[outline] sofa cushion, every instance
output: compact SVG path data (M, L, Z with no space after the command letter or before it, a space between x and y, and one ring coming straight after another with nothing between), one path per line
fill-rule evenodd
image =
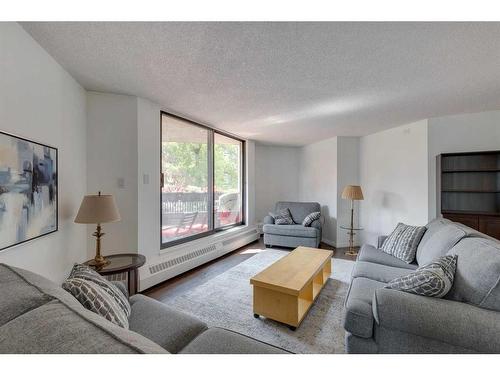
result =
M52 300L53 298L42 292L34 286L27 283L23 280L22 276L12 270L5 265L0 264L0 326L19 316Z
M313 212L317 212L321 211L320 203L314 202L293 202L284 201L276 203L275 211L277 212L282 209L287 208L290 210L293 219L295 223L302 223L307 215Z
M374 263L361 261L357 261L354 266L351 276L353 278L362 277L386 283L396 278L408 275L412 272L412 270L405 268L392 267L390 266Z
M318 235L318 229L311 227L306 227L296 224L288 225L264 224L263 228L263 232L269 234L284 236L305 237L312 238L316 238Z
M492 239L477 237L463 239L450 250L447 254L454 255L458 255L457 266L454 283L446 298L476 305L483 308L500 311L500 242Z
M24 353L51 354L55 353L66 354L93 354L110 353L114 354L155 353L167 353L166 351L154 343L138 334L119 327L99 316L80 307L84 312L91 314L103 321L105 325L114 326L116 330L110 329L103 330L103 326L95 325L85 317L77 313L56 299L50 302L31 310L0 327L0 353L14 353L19 354Z
M284 350L243 335L235 332L220 328L210 328L197 337L181 350L180 354L286 354L290 352Z
M130 298L132 311L129 322L130 326L130 330L134 331L146 337L172 353L177 353L207 328L205 323L190 315L170 308L164 304L144 295L136 294Z
M399 223L394 230L383 243L381 249L385 252L407 263L412 263L415 259L417 247L426 229L424 226L412 226L401 223Z
M450 221L445 219L436 219L429 223L428 228L421 241L417 249L416 260L419 265L425 265L440 257L445 255L449 250L463 238L466 237L467 233L464 229Z
M361 261L368 262L386 265L391 267L404 268L411 270L417 269L418 265L414 263L409 264L405 262L400 260L395 257L380 250L369 244L364 244L358 253L357 261Z
M385 288L403 291L409 293L430 297L441 298L447 294L451 288L453 281L456 268L457 255L449 255L440 258L428 264L418 268L416 271L404 276L396 278L388 283Z
M41 276L25 270L0 264L0 279L4 278L3 273L13 273L19 277L9 286L13 291L10 302L23 304L25 296L18 299L16 291L21 291L29 286L37 290L48 299L46 303L25 310L15 318L0 326L0 353L154 353L168 353L164 349L148 339L134 332L121 328L98 315L85 309L74 297L59 286ZM5 295L0 294L0 307L6 306Z
M368 338L372 337L374 320L372 309L372 301L375 290L382 288L387 284L367 278L357 277L352 280L346 300L345 307L346 312L344 318L344 326L345 330L361 337Z

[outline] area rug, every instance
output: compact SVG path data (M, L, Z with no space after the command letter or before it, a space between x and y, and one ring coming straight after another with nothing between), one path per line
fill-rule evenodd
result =
M161 300L168 306L182 310L203 320L211 327L222 327L238 332L296 353L344 353L344 331L342 326L343 306L348 286L349 277L354 263L351 261L334 258L332 264L332 275L299 327L294 332L284 325L262 317L257 319L253 317L252 302L252 290L249 279L256 274L283 256L287 255L289 251L272 249L256 250L257 254L227 271L182 295Z

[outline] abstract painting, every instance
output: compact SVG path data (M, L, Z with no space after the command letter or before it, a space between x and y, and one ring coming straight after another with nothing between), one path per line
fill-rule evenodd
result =
M58 227L58 216L57 149L52 147L12 135L0 131L0 250L57 231Z

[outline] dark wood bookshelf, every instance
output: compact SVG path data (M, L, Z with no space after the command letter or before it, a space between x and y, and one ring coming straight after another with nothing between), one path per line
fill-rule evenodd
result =
M440 155L441 199L441 212L443 216L454 221L460 222L493 237L500 239L500 151L484 151L486 152L454 153Z

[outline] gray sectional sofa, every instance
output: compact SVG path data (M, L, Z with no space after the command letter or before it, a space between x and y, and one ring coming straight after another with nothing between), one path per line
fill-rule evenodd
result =
M130 330L121 328L98 315L85 309L73 296L49 280L28 271L0 264L0 353L182 353L242 353L282 354L287 352L280 349L240 334L220 328L207 328L206 324L194 317L172 309L157 301L143 295L135 295L130 298L132 311L129 320ZM122 284L117 284L125 295L129 296Z
M293 219L296 224L290 225L275 225L273 217L269 215L264 218L263 232L264 234L264 244L267 246L276 246L294 248L300 246L304 246L318 248L321 241L322 229L321 220L317 220L313 221L310 227L305 227L301 224L307 215L314 212L320 212L320 204L316 202L289 202L284 201L276 203L275 212L288 208L290 211Z
M346 331L346 352L351 353L500 353L500 242L463 225L441 218L430 222L417 250L416 261L410 265L379 250L385 238L379 238L378 246L364 245L360 251L352 273L351 282L345 305L344 327ZM394 278L405 275L416 268L446 254L458 254L455 278L451 291L442 299L421 296L384 288L387 282Z

